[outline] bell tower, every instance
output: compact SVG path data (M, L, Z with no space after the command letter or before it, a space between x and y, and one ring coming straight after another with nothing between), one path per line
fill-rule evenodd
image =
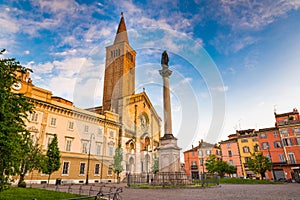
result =
M114 43L110 46L106 47L106 60L104 81L103 102L103 111L110 110L117 113L121 116L122 112L123 101L124 97L130 96L135 93L135 65L136 53L130 45L129 42L126 27L124 16L122 12L120 21L114 41Z

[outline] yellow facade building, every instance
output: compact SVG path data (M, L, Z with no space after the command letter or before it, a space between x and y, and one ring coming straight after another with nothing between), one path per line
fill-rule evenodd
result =
M28 73L19 77L19 82L11 88L13 91L23 93L34 105L34 112L30 115L26 125L31 134L33 141L39 143L44 153L46 153L49 144L56 134L58 138L58 144L61 154L61 168L51 175L50 183L55 183L56 179L60 179L64 182L73 183L81 183L86 182L87 168L89 168L89 182L111 181L115 178L112 172L111 166L113 162L113 157L114 151L118 144L119 122L119 118L117 114L107 111L102 114L98 114L82 109L76 107L69 101L59 97L53 97L51 91L40 88L33 85ZM42 183L47 181L48 176L39 172L35 171L26 175L26 181L33 183ZM87 158L90 153L90 159ZM90 160L89 166L87 161Z
M251 157L251 153L257 152L259 151L257 134L255 130L256 129L249 129L245 130L238 130L236 131L238 147L239 149L243 176L246 177L250 178L252 177L256 177L256 174L251 171L248 167L247 163L248 161Z

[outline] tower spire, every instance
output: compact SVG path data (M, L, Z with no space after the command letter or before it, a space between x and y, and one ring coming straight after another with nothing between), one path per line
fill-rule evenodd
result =
M122 11L121 13L121 17L119 25L117 30L116 37L115 36L114 44L121 43L119 42L124 42L129 43L128 38L126 26L124 17L124 13Z

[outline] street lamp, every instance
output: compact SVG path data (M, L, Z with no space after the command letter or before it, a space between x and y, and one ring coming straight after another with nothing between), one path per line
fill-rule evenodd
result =
M88 161L87 170L86 179L86 183L84 184L88 185L89 178L89 174L90 160L91 146L92 139L95 139L95 137L93 133L92 133L90 137L89 149L88 156Z

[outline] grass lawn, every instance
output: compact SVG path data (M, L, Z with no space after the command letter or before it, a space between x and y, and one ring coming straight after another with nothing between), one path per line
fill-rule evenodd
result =
M266 180L247 179L239 178L221 178L220 181L221 184L227 184L225 183L230 184L282 184L282 183Z
M180 186L182 185L174 186L166 186L164 187L160 186L156 186L145 184L132 184L131 183L130 188L137 189L164 189L181 188L187 189L190 188L202 188L202 186L200 185L184 185ZM205 184L205 187L217 186L215 184Z
M10 188L1 192L0 193L0 200L31 200L35 199L40 200L57 200L71 198L83 196L81 195L71 194L62 192L58 192L40 189L32 188L24 188L10 187Z

